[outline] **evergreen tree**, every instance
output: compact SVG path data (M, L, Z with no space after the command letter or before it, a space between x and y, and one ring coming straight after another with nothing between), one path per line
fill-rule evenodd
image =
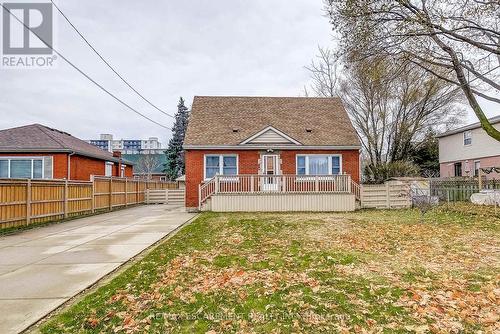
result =
M167 162L165 166L165 172L170 180L173 180L185 173L183 144L188 122L189 112L184 100L181 96L177 107L178 109L175 115L175 122L172 129L172 137L169 142L167 150L165 153L167 157Z
M423 176L429 177L438 175L440 170L439 159L439 143L434 130L430 129L426 134L422 141L418 145L414 145L410 153L413 161L416 165L420 167Z

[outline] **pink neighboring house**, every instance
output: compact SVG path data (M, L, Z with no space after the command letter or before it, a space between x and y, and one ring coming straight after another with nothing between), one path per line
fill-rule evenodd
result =
M486 132L481 128L480 123L476 123L453 130L448 131L438 136L439 142L439 151L440 171L441 177L478 176L478 168L496 167L500 167L500 143L486 134ZM500 116L496 116L490 119L495 128L500 129ZM500 174L494 172L485 176L489 179L494 178L500 178Z

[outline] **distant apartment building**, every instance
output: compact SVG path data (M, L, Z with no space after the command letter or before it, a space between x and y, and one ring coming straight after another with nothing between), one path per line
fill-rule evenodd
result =
M481 127L480 123L475 123L454 130L448 131L438 136L439 142L439 151L440 173L441 177L458 177L467 176L472 177L478 175L479 168L500 167L500 143L488 135ZM500 115L490 119L490 121L496 129L500 130ZM500 174L493 172L485 176L488 178L500 178Z
M88 141L89 143L98 147L105 151L114 152L120 152L123 154L162 154L165 150L159 141L157 137L151 137L147 140L133 139L126 139L114 140L112 134L101 134L99 139L93 139Z

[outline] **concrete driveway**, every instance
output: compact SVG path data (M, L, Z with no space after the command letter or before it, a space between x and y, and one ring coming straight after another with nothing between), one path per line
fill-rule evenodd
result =
M27 328L60 305L127 261L193 217L182 208L165 205L159 206L142 206L85 218L32 230L15 235L0 238L0 333L17 333Z

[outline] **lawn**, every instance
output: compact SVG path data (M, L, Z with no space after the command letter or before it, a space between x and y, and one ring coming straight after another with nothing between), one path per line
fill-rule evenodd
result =
M115 333L327 333L374 332L455 333L480 332L491 333L500 331L500 215L490 208L459 204L432 209L422 220L417 210L361 211L353 213L283 214L227 214L205 213L155 250L107 284L84 298L43 325L41 333Z

